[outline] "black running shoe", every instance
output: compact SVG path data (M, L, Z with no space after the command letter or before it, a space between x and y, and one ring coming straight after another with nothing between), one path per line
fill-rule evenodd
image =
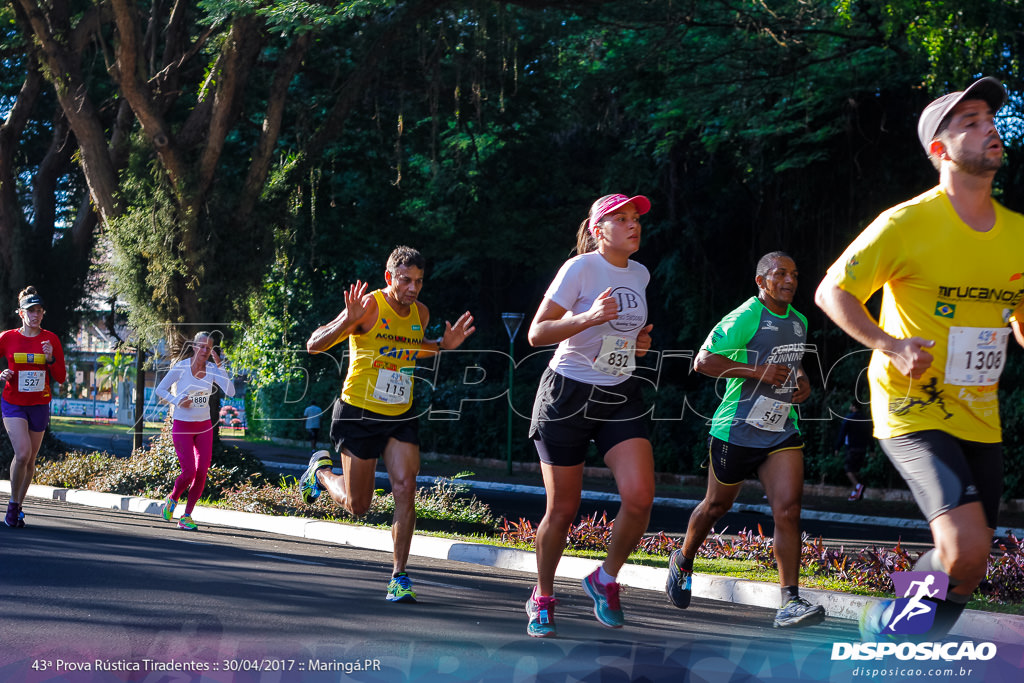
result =
M690 604L692 593L692 572L680 568L684 558L681 550L677 549L673 551L670 557L668 578L666 585L666 592L672 603L679 608L687 608Z

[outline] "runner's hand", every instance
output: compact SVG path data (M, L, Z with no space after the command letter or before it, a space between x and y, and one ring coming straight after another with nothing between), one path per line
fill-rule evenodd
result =
M650 332L653 328L653 324L649 324L640 330L636 339L636 357L643 357L651 347L652 343Z
M186 409L192 407L192 400L190 396L186 395L178 404L180 407Z
M611 295L612 288L610 287L599 294L586 314L586 318L594 326L602 324L618 318L618 305L615 299Z
M934 340L929 340L919 337L910 337L897 341L896 350L888 354L890 361L900 373L913 379L919 379L931 366L934 359L933 355L925 349L935 346Z
M438 345L444 350L449 350L454 349L461 345L465 340L469 336L475 331L475 326L472 325L474 319L470 312L466 311L459 318L453 326L449 321L444 322L446 328Z
M0 372L0 381L6 382L13 378L14 374L12 370L8 368Z
M364 298L367 296L368 284L357 279L357 282L351 285L344 295L346 316L347 321L353 321L361 319L365 312Z
M791 372L789 367L785 365L775 364L760 365L755 367L755 375L760 381L775 387L783 386L790 375Z
M797 377L797 387L792 396L792 403L798 404L803 402L811 395L811 386L809 380L804 376L802 375Z

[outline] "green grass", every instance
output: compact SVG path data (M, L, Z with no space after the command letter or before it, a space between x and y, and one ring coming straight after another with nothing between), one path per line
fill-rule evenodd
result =
M84 434L101 435L122 434L129 435L133 433L133 427L121 425L103 420L96 420L74 417L50 416L50 427L51 431ZM146 422L143 431L158 432L161 424Z
M131 435L134 430L132 426L121 425L108 420L61 416L50 416L50 430L57 432L97 435L109 435L116 434ZM245 430L221 426L220 431L221 435L227 437L240 437L246 441L256 443L261 441L260 439L245 437ZM144 425L144 434L158 434L163 423L146 421Z

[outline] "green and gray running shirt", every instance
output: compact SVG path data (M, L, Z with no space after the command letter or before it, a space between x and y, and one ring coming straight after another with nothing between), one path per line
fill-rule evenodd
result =
M790 305L785 316L776 315L754 296L722 319L712 331L702 349L737 362L757 365L770 363L787 365L792 371L785 385L777 388L753 379L727 378L723 399L712 419L711 435L733 445L757 448L769 448L800 432L797 423L797 412L791 404L792 395L796 388L797 370L800 366L806 343L806 318Z

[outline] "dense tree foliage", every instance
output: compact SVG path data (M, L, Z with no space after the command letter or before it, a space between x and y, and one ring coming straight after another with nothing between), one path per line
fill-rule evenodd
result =
M447 419L461 406L460 420L427 420L425 448L503 456L507 334L499 319L502 311L534 312L546 285L572 248L574 231L594 198L610 191L643 192L653 200L638 258L653 271L649 295L656 348L643 371L651 379L659 469L689 471L699 466L707 416L715 403L714 383L687 378L685 351L697 349L713 322L754 292L753 267L760 254L779 248L793 253L803 276L796 307L810 316L816 353L808 359L817 390L805 411L812 454L829 450L834 427L826 419L849 401L861 368L855 346L814 310L810 294L841 248L880 211L933 185L936 179L915 138L916 115L933 96L987 73L1003 79L1014 96L1000 117L1009 148L997 191L1011 208L1024 209L1019 55L1024 34L1024 3L951 1L635 0L560 2L466 0L254 3L245 1L49 3L5 2L6 54L3 78L8 127L32 78L41 94L34 108L35 134L0 138L20 150L6 166L22 193L9 203L0 192L0 239L21 240L38 220L29 208L33 182L53 131L64 125L78 149L60 177L69 187L52 202L66 218L46 221L70 231L85 186L116 250L117 287L129 298L135 327L234 320L233 359L251 373L257 423L278 434L298 433L301 410L311 398L326 407L338 390L344 350L309 359L302 350L309 333L341 310L343 287L359 278L381 286L383 263L392 246L404 242L423 250L429 261L425 299L436 325L470 308L480 328L465 350L420 371L423 404ZM526 348L520 332L514 406L525 415L545 353ZM1018 352L1005 386L1020 379ZM822 459L810 475L833 473ZM518 438L518 456L529 457L528 443Z

